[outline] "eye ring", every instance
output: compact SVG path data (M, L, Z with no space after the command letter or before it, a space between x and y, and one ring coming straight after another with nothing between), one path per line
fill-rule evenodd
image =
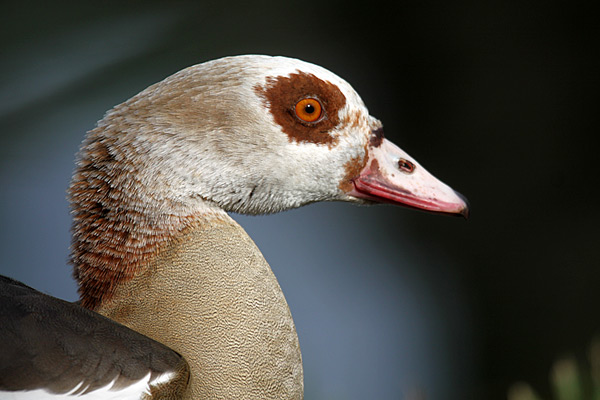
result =
M303 121L311 123L320 120L323 114L323 108L319 100L311 97L307 97L297 102L295 106L295 113L298 118Z

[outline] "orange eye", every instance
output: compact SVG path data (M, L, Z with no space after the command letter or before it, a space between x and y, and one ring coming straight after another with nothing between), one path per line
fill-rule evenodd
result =
M321 118L322 112L322 108L321 103L317 100L313 98L306 98L301 100L296 104L295 108L295 112L298 118L306 122L315 122Z

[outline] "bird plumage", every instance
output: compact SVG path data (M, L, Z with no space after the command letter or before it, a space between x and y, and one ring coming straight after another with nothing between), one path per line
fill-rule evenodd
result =
M144 339L146 346L163 345L176 356L169 378L148 387L153 398L227 398L300 399L304 395L301 355L293 319L277 280L255 244L227 213L264 214L286 210L318 201L346 201L364 204L383 201L438 212L464 215L468 207L459 195L425 171L417 162L383 137L382 123L370 115L359 96L346 81L320 67L288 57L247 56L228 57L189 67L148 88L106 113L82 144L69 193L73 215L72 259L82 306L111 319L81 309L82 315L126 329ZM54 383L47 375L41 388L53 391L53 384L72 390L78 379L67 375ZM21 391L29 387L15 378L0 385L0 390ZM12 361L27 369L28 358L12 357ZM60 319L56 316L56 340L60 341ZM79 307L60 303L66 311ZM48 363L61 361L50 356Z

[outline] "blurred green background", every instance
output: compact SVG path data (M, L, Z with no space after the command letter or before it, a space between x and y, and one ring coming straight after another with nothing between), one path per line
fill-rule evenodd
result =
M591 340L600 330L600 262L598 148L593 142L598 131L599 53L597 18L584 3L512 1L276 2L255 1L189 2L174 1L68 2L23 1L2 3L0 18L0 271L55 296L75 301L76 291L67 262L70 220L65 195L79 143L105 111L151 84L187 66L226 55L253 53L291 56L322 65L352 83L374 115L384 122L386 135L423 164L427 169L470 199L473 217L466 221L384 206L366 208L340 204L318 204L271 217L236 217L260 246L280 281L295 319L304 356L306 399L416 399L505 399L511 383L527 380L544 398L550 398L549 376L554 358L569 353L583 363Z

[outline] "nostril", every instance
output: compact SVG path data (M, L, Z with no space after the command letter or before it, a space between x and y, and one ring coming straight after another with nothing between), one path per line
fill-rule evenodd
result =
M413 172L414 172L415 166L411 161L402 158L398 160L398 168L403 172L409 174Z

